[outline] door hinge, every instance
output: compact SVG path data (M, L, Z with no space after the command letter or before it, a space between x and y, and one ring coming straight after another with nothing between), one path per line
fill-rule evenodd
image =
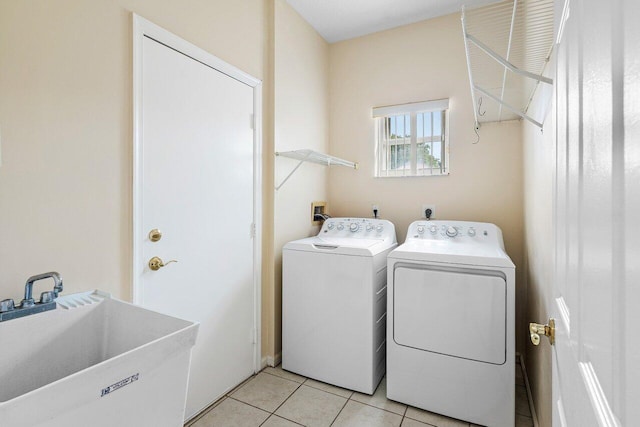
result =
M250 238L255 238L256 234L256 227L255 223L251 223L250 228Z

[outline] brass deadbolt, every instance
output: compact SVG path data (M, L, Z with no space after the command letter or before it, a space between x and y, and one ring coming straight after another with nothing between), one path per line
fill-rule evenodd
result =
M155 242L159 241L162 237L162 232L158 229L153 229L149 232L148 236L151 242Z
M552 318L550 318L548 324L544 325L535 323L529 323L530 338L532 343L536 346L540 344L540 334L548 337L551 345L554 345L555 341L555 320Z

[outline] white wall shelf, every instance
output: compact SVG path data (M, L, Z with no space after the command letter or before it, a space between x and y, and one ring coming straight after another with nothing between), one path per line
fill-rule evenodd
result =
M336 157L308 149L302 149L298 150L281 152L275 152L276 156L291 158L300 161L297 165L284 179L280 184L274 188L278 191L304 162L309 162L319 164L326 166L333 166L335 165L358 169L358 163L346 160Z
M553 80L543 75L553 50L554 10L553 0L507 0L474 9L462 8L462 25L476 128L481 123L523 118L541 128L543 118L535 117L527 110L540 83L553 85Z

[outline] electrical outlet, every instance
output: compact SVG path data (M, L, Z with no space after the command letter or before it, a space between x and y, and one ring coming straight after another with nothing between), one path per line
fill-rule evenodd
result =
M380 212L379 207L377 204L372 204L371 208L372 216L372 217L377 218L381 217L380 216Z
M435 219L436 217L436 209L435 205L429 205L426 204L422 205L422 208L420 217L422 218L426 218L426 210L429 209L431 210L431 215L430 219Z
M316 201L311 203L311 221L312 225L322 225L324 219L323 215L327 214L327 203L324 201Z

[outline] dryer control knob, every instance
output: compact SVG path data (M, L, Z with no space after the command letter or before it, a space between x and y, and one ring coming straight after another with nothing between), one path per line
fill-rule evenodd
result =
M424 226L418 226L417 230L420 234L424 233L425 229Z
M330 222L329 224L328 222L327 228L330 230L332 230L334 227L335 226L334 223Z
M455 227L451 226L449 226L446 231L446 235L449 237L453 237L457 236L458 232L458 231Z
M383 231L383 227L381 224L376 226L376 230L379 234L380 233Z
M431 224L430 229L431 234L436 234L438 229L436 225L432 225Z
M367 231L372 231L374 227L372 226L374 225L368 224L367 223L366 230Z
M472 237L476 235L476 232L474 228L469 228L468 231L468 235Z
M337 227L337 229L341 231L342 230L344 229L344 225L343 224L339 224Z
M356 232L360 229L359 224L355 223L352 223L349 228L351 232Z

